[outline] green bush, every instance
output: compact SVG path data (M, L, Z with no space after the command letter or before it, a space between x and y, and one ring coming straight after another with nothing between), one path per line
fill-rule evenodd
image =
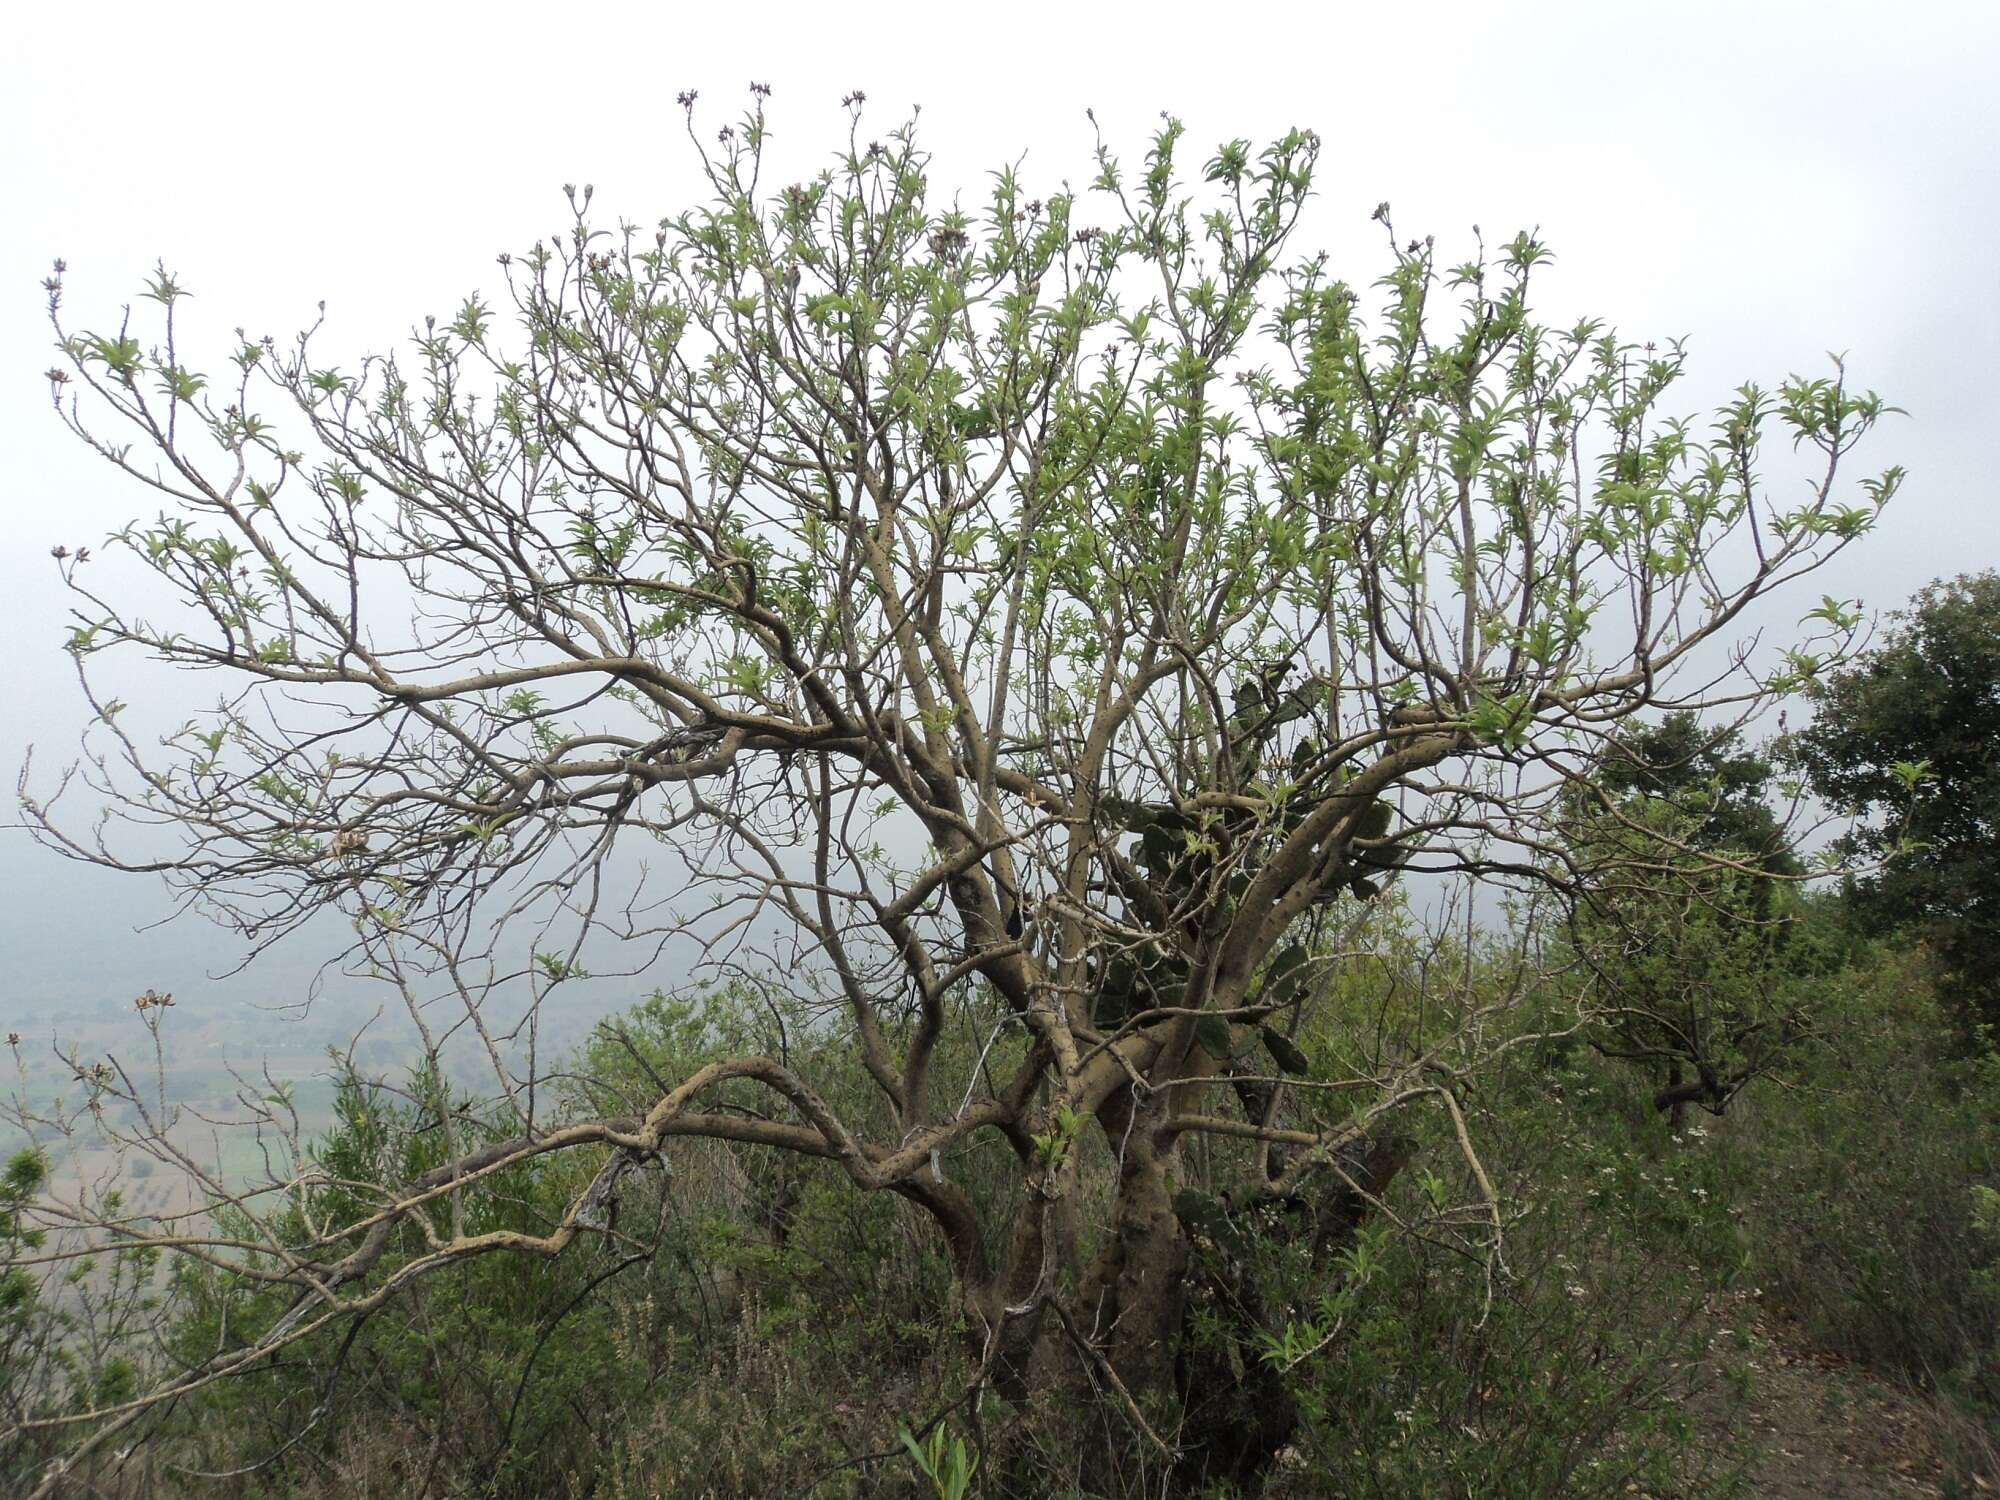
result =
M1795 1089L1758 1099L1730 1141L1739 1156L1748 1239L1755 1251L1756 1274L1774 1299L1798 1318L1814 1343L1901 1376L1994 1419L2000 1418L2000 1296L1994 1280L2000 1245L1976 1228L1979 1194L2000 1185L2000 1053L1963 1049L1921 954L1889 950L1824 986L1818 1028Z
M948 1336L944 1320L914 1321L903 1308L947 1307L948 1269L898 1200L839 1191L830 1166L708 1141L675 1142L665 1166L625 1178L611 1234L587 1236L555 1259L507 1254L476 1257L415 1281L358 1325L329 1326L253 1373L208 1386L180 1406L161 1434L179 1469L216 1472L257 1464L260 1481L310 1495L397 1488L415 1451L446 1491L492 1497L604 1493L781 1493L844 1459L854 1441L892 1449L897 1421L936 1395L937 1377L919 1374ZM437 1080L421 1073L395 1091L350 1078L337 1092L334 1125L313 1152L325 1178L289 1215L287 1234L303 1246L314 1224L366 1217L352 1183L410 1180L443 1159L447 1118L462 1149L514 1129L501 1115L458 1104ZM582 1082L559 1107L621 1110L657 1096L657 1077L683 1077L720 1049L756 1045L757 1016L741 995L721 994L696 1009L655 996L592 1041L569 1074ZM190 1363L251 1342L285 1313L287 1303L254 1277L255 1263L239 1271L184 1263L175 1282L170 1357ZM439 1229L461 1212L460 1232L548 1233L603 1163L601 1155L539 1157L511 1167L457 1210L444 1198L433 1209ZM384 1262L388 1277L427 1248L422 1226L409 1223ZM882 1493L867 1468L854 1471L852 1494ZM873 1469L906 1470L908 1462L888 1452Z
M1699 1313L1706 1295L1741 1263L1741 1244L1712 1160L1674 1149L1635 1075L1583 1054L1550 1074L1543 1059L1528 1061L1486 1095L1476 1124L1504 1202L1516 1207L1506 1238L1505 1274L1494 1276L1423 1226L1431 1206L1422 1175L1413 1175L1392 1208L1419 1232L1387 1239L1349 1325L1299 1368L1299 1401L1305 1417L1293 1465L1311 1483L1297 1493L1407 1500L1411 1497L1609 1497L1633 1492L1720 1495L1732 1490L1728 1455L1694 1442L1693 1402L1731 1404L1707 1361ZM1449 1143L1438 1141L1428 1158L1448 1160Z
M1708 1441L1742 1393L1708 1347L1707 1297L1745 1276L1801 1319L1813 1340L1924 1383L1982 1421L1995 1410L2000 1214L1992 1119L2000 1115L2000 1061L1957 1054L1918 960L1890 955L1825 982L1792 1086L1768 1086L1707 1131L1673 1132L1643 1075L1564 1036L1514 1050L1465 1105L1507 1219L1502 1264L1483 1259L1479 1200L1444 1115L1423 1118L1381 1214L1330 1252L1276 1210L1253 1217L1228 1209L1225 1185L1245 1167L1225 1141L1191 1159L1186 1191L1211 1208L1188 1271L1196 1306L1186 1399L1289 1402L1299 1421L1268 1480L1232 1481L1215 1465L1214 1496L1497 1497L1723 1496L1739 1485L1733 1448ZM693 1140L670 1143L668 1167L626 1179L616 1236L589 1236L560 1258L488 1255L418 1282L359 1324L327 1328L254 1373L203 1387L160 1428L151 1494L322 1496L432 1486L492 1500L515 1496L930 1495L938 1488L897 1440L902 1429L964 1445L973 1494L1125 1496L1133 1487L1080 1472L1073 1411L1058 1402L1015 1408L979 1385L931 1230L891 1195L854 1195L826 1164ZM577 1060L570 1109L629 1109L719 1051L815 1047L814 1032L728 993L696 1007L655 996L600 1033ZM396 1092L350 1080L316 1156L327 1178L291 1210L300 1244L357 1182L402 1179L441 1158L444 1116L461 1145L504 1128L421 1074ZM168 1357L191 1362L256 1338L285 1308L247 1266L183 1268L174 1283ZM465 1207L465 1229L545 1233L598 1169L597 1159L522 1162ZM133 1385L131 1356L111 1351L64 1389L108 1400ZM0 1283L0 1326L16 1344L37 1301L31 1284L12 1271ZM1103 1191L1115 1164L1088 1140L1080 1192ZM1301 1033L1299 1046L1320 1058L1347 1033L1334 996L1326 1035ZM972 1193L999 1187L975 1153L952 1164ZM867 1081L833 1073L841 1109L866 1109ZM7 1175L11 1203L34 1189L28 1164ZM411 1224L391 1259L422 1254L423 1230ZM1356 991L1385 1029L1411 1019ZM254 1466L255 1479L203 1482L187 1476ZM1561 998L1550 994L1543 1023L1560 1032Z

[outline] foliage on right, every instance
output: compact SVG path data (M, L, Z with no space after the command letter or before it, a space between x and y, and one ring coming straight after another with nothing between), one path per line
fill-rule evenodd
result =
M1574 988L1592 1021L1585 1035L1602 1055L1631 1063L1652 1078L1653 1106L1679 1129L1691 1107L1719 1117L1751 1081L1786 1067L1812 1019L1812 989L1837 958L1821 935L1787 823L1769 805L1773 768L1765 756L1745 746L1741 724L1704 725L1694 712L1676 711L1653 723L1630 725L1607 745L1596 778L1575 788L1562 858L1596 871L1568 908L1566 935L1576 974Z
M1855 913L1874 931L1914 930L1924 935L1943 968L1946 989L1971 1023L2000 1024L2000 748L2000 573L1989 570L1933 583L1914 596L1879 645L1809 688L1816 717L1789 739L1789 751L1815 793L1858 819L1838 848L1873 867L1852 882L1848 894Z

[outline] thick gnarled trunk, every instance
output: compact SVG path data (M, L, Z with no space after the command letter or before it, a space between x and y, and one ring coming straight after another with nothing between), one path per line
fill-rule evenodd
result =
M1184 1310L1188 1236L1175 1212L1168 1169L1171 1149L1161 1150L1145 1129L1134 1129L1124 1143L1110 1234L1095 1272L1087 1283L1083 1311L1113 1370L1131 1392L1152 1394L1167 1389Z
M1218 1255L1211 1239L1197 1248L1194 1237L1212 1226L1185 1216L1177 1197L1175 1138L1158 1109L1141 1106L1134 1118L1105 1122L1107 1142L1116 1154L1117 1178L1105 1237L1088 1269L1054 1250L1073 1249L1073 1238L1054 1229L1062 1204L1044 1201L1018 1225L1009 1257L1015 1272L1011 1317L997 1295L987 1302L1001 1347L993 1366L996 1390L1017 1404L1038 1393L1054 1393L1077 1414L1089 1413L1074 1429L1090 1444L1082 1456L1085 1483L1098 1493L1125 1494L1142 1474L1149 1494L1195 1494L1219 1482L1255 1482L1294 1434L1298 1415L1286 1377L1261 1359L1260 1335L1274 1330L1254 1254ZM1252 1235L1306 1249L1316 1272L1326 1277L1414 1149L1406 1136L1359 1141L1301 1191L1275 1198L1261 1194L1231 1210L1225 1199L1179 1194L1219 1205ZM1221 1326L1195 1337L1193 1315L1198 1304L1219 1312Z

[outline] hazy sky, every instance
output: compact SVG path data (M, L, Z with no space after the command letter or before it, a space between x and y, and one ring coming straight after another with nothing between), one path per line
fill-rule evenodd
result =
M310 321L323 297L341 364L499 280L494 260L562 223L561 183L595 183L600 216L649 221L684 205L692 188L678 90L700 90L699 121L710 133L741 111L751 80L770 84L778 150L803 175L844 132L843 93L865 89L869 126L884 133L920 105L936 184L976 207L991 168L1018 159L1034 192L1089 179L1090 107L1120 153L1136 158L1163 109L1189 122L1189 151L1303 124L1325 137L1318 202L1297 243L1332 249L1338 271L1366 281L1383 265L1370 209L1391 200L1398 229L1462 248L1475 222L1493 239L1536 225L1559 257L1542 284L1544 312L1601 314L1633 337L1689 336L1694 358L1680 406L1701 414L1741 381L1823 369L1826 350L1846 351L1851 375L1910 410L1874 446L1872 463L1903 462L1912 477L1883 526L1822 579L1824 590L1888 608L1933 576L2000 564L2000 500L1986 464L2000 401L2000 4L1765 3L1209 6L866 4L471 6L96 5L24 4L0 37L0 607L0 757L10 777L30 739L59 760L84 718L67 671L51 545L90 543L150 507L67 437L48 410L42 280L53 256L69 261L67 308L79 323L109 324L160 257L195 291L183 325L198 347L219 355L235 326L284 335ZM0 992L63 967L164 984L190 960L190 933L151 946L125 936L153 892L66 869L0 829Z

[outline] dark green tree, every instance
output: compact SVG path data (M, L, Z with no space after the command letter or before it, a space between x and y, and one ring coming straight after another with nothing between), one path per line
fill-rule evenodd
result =
M1837 846L1850 858L1872 864L1847 889L1851 910L1867 930L1921 932L1940 963L1947 988L1974 1021L2000 1022L2000 769L2000 573L1989 570L1929 584L1898 614L1880 644L1809 690L1816 713L1810 726L1792 736L1787 748L1814 793L1858 820Z
M1655 1107L1678 1126L1691 1105L1720 1116L1749 1082L1783 1065L1809 1024L1811 977L1824 971L1834 956L1816 932L1826 924L1800 882L1806 869L1792 846L1790 828L1769 801L1775 769L1767 755L1745 746L1743 723L1705 724L1696 712L1678 709L1655 721L1629 723L1608 740L1593 777L1574 787L1565 856L1579 874L1569 933L1593 1026L1587 1035L1601 1053L1631 1061L1652 1076Z
M1705 726L1694 712L1680 709L1655 722L1629 726L1613 740L1602 764L1599 784L1613 796L1643 795L1668 801L1685 820L1686 840L1703 851L1735 853L1772 876L1799 876L1805 869L1792 848L1786 825L1770 804L1774 766L1765 753L1745 746L1742 725Z

